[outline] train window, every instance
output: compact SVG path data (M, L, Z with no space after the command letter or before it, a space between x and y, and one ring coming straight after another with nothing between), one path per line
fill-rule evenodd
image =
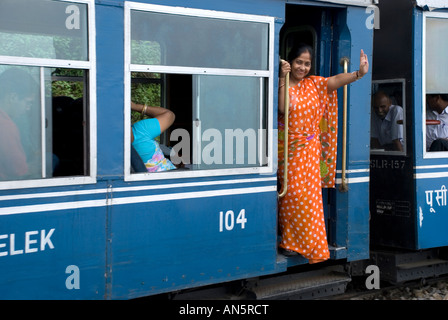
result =
M193 136L194 141L199 147L194 150L198 153L194 155L193 164L195 169L206 169L261 166L263 158L258 156L261 146L256 139L264 139L258 134L266 131L263 110L263 102L260 93L265 91L263 79L256 77L245 77L210 75L194 75L195 97L193 107L193 117L195 121Z
M4 0L0 5L0 155L0 189L4 189L73 184L93 182L96 168L92 159L96 158L92 147L95 128L90 125L94 112L90 103L94 90L95 75L94 70L94 37L87 37L89 30L89 24L93 24L93 1Z
M125 174L127 180L190 176L272 172L272 150L267 148L274 135L266 129L273 125L272 100L273 71L272 62L273 18L200 10L168 7L127 2L125 43L128 78L125 91L128 115L125 119ZM143 117L137 112L130 113L130 101L143 105L147 104L169 109L176 114L175 122L157 141L175 167L160 174L136 174L131 165L131 125Z
M71 3L63 1L33 0L2 0L0 6L0 48L0 55L7 56L73 60L88 61L87 30L87 5L80 3Z
M131 63L138 64L154 65L159 64L167 66L213 68L264 70L268 70L268 47L266 42L268 38L269 24L250 21L243 21L176 14L131 10L131 32L132 42ZM164 50L152 49L154 56L149 55L150 46L155 42ZM149 50L140 50L143 44ZM141 57L144 51L148 52L145 57Z
M423 145L425 149L424 156L428 158L448 157L448 144L446 140L448 136L448 62L446 58L448 55L448 43L439 40L444 38L448 32L448 15L440 13L425 13L424 26L424 57L423 61L424 69L424 79L423 98L422 105L424 106L423 111L424 126L426 133L423 137Z
M381 80L373 81L372 86L371 115L371 154L389 154L406 155L406 121L405 83L405 79L391 79L389 80Z

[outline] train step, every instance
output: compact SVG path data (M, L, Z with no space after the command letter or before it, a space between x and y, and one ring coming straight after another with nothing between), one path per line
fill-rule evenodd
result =
M249 299L263 300L267 299L298 300L306 300L315 299L338 294L344 293L348 283L352 280L349 275L336 267L332 267L295 274L290 274L282 276L277 276L265 279L260 279L248 287L246 294Z
M285 256L280 251L277 257L277 266L278 270L285 270L290 267L309 263L308 260L299 254L290 256ZM343 259L347 257L347 247L337 247L329 245L330 259L334 260Z
M380 271L380 276L381 280L396 284L407 281L414 280L448 274L448 260L441 258L438 254L437 250L423 250L425 251L411 252L398 252L376 251L372 251L371 256L371 263L377 265Z

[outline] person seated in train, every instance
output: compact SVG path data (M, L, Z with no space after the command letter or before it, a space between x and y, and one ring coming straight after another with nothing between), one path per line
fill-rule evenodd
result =
M26 138L26 132L21 132L23 128L19 124L23 118L26 120L27 114L33 101L37 100L39 89L38 84L29 73L22 69L16 68L9 68L0 75L0 175L0 180L15 180L27 178L31 170L26 148L23 142L23 138Z
M171 126L175 119L175 114L170 110L160 107L156 107L138 104L131 102L131 109L135 111L140 112L144 115L150 116L151 118L141 120L134 123L131 128L131 138L132 146L137 152L144 163L148 172L154 172L171 170L176 168L170 160L165 157L159 144L155 139L157 137Z
M427 151L448 151L448 94L427 94L426 97L427 104L426 115L426 120L437 120L441 123L437 125L426 125L426 147Z
M403 126L402 122L403 118L403 108L400 106L392 104L391 99L387 94L382 91L378 91L373 98L373 110L371 118L371 149L382 149L392 151L403 151Z

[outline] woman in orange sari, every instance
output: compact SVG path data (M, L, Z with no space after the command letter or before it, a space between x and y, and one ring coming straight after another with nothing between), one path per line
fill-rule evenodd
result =
M351 73L343 73L327 78L309 75L313 54L312 49L309 45L300 44L292 49L288 57L289 62L282 60L280 69L279 92L279 177L283 177L284 161L283 157L284 121L283 115L285 108L285 74L290 73L289 93L290 101L289 107L288 160L288 187L286 195L280 199L279 208L279 222L282 240L280 246L287 255L300 253L312 263L322 262L330 258L326 235L321 187L335 187L337 128L337 100L336 89L362 78L368 71L369 66L367 55L361 50L359 70Z

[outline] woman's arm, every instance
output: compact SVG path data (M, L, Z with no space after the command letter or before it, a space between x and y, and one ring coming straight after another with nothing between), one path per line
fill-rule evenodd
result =
M286 74L291 71L291 67L289 63L286 61L281 59L280 73L279 77L278 90L278 108L281 113L284 113L285 109L285 90L287 90L286 85Z
M173 123L175 119L175 114L171 111L167 109L160 107L154 107L145 105L137 104L131 101L131 109L133 110L149 116L158 120L160 125L161 133L170 127Z
M343 73L330 77L328 80L327 92L330 93L345 85L349 84L355 81L360 79L367 73L369 68L369 64L367 56L362 49L360 55L360 65L359 70L351 73Z

